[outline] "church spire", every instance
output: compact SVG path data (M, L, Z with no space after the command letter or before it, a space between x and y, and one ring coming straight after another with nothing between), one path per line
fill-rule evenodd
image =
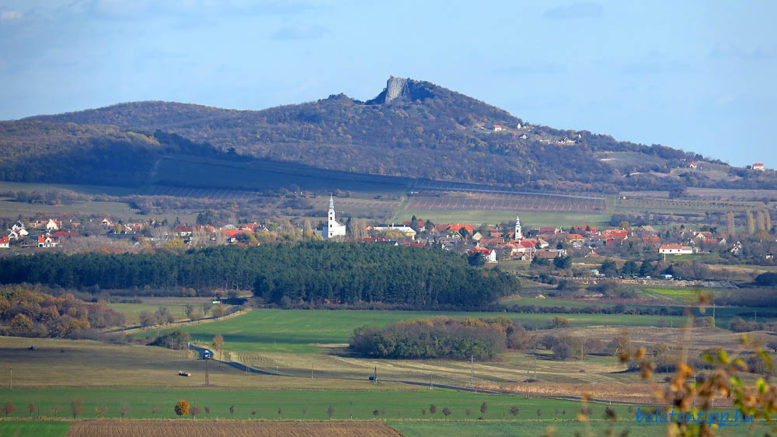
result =
M522 228L520 222L519 216L517 216L516 219L514 234L514 239L517 240L523 239Z
M330 193L329 209L332 210L334 209L333 197Z

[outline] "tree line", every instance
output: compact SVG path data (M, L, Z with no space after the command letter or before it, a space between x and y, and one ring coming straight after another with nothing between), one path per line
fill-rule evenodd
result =
M348 346L355 352L368 357L400 359L422 359L437 358L464 359L475 358L480 360L492 358L512 344L513 333L517 331L510 319L501 317L484 319L466 319L462 321L444 317L438 317L431 319L423 319L397 322L380 328L366 326L355 329Z
M70 294L65 294L61 296L53 296L34 289L20 286L0 287L0 334L31 337L69 337L75 335L80 331L92 328L101 328L124 325L125 320L124 315L108 308L106 303L90 304L76 298Z
M489 304L499 297L516 291L519 286L516 278L494 269L483 270L470 267L464 258L446 251L412 247L403 247L358 243L303 242L295 244L262 245L257 247L220 246L188 251L182 254L164 253L115 254L89 253L68 255L48 253L0 259L0 283L37 283L66 288L100 289L162 288L190 287L203 291L219 288L251 290L265 301L285 305L296 302L346 304L378 302L416 307L476 307Z

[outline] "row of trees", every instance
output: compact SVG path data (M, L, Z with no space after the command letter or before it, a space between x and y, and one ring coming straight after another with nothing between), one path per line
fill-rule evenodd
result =
M519 286L516 278L495 270L479 270L468 266L465 259L449 252L412 247L399 247L360 243L331 244L324 242L307 242L296 244L265 245L257 247L215 247L178 254L161 253L117 254L88 253L71 255L55 254L41 254L0 259L0 283L39 283L68 288L98 287L106 289L193 287L202 290L225 288L253 289L256 295L276 304L286 300L319 303L327 301L348 304L360 302L380 302L418 307L434 307L438 305L466 307L480 306L516 290Z

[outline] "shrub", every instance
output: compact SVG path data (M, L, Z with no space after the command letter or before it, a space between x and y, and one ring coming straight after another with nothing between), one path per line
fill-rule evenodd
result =
M182 350L187 348L190 338L189 333L178 330L176 330L158 337L149 345L163 347L171 349Z
M188 402L184 400L179 400L176 404L174 408L175 412L178 416L185 416L189 414L189 412L190 406Z

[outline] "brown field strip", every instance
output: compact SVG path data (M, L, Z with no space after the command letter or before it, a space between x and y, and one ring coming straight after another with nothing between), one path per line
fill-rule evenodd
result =
M209 421L186 419L177 420L102 420L75 422L65 437L196 437L200 436L217 437L240 437L244 436L269 437L306 437L310 436L335 437L343 436L364 437L401 437L400 433L380 422L349 421L303 422L281 421Z

